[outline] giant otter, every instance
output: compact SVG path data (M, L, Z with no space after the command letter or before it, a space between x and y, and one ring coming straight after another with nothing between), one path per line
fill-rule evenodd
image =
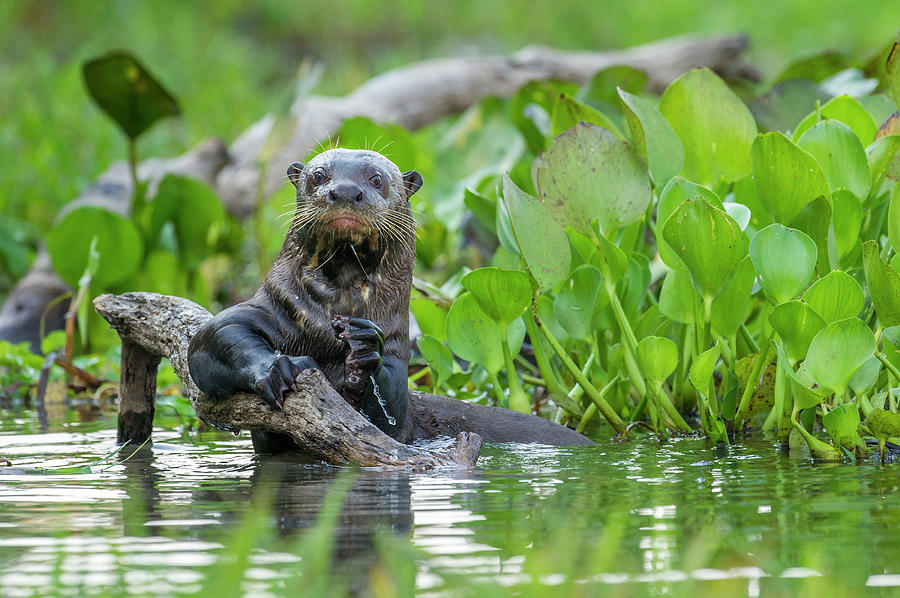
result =
M467 431L482 433L486 440L567 444L591 443L584 436L540 418L414 392L413 405L407 387L407 370L410 353L408 313L415 252L415 225L408 199L422 186L422 178L415 170L403 173L389 159L373 151L334 149L318 154L308 164L292 163L287 174L297 190L296 209L282 249L259 291L249 300L222 311L200 329L189 345L189 367L194 383L212 399L239 391L253 391L276 410L282 405L285 392L295 388L295 376L304 369L317 367L344 398L387 434L401 442ZM294 447L291 438L261 431L251 434L256 452L277 452Z

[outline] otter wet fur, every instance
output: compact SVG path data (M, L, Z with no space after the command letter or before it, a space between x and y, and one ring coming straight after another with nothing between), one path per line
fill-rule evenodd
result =
M408 199L422 186L422 177L415 171L401 173L397 166L379 153L363 150L332 149L315 156L308 164L292 163L287 176L297 189L296 208L282 249L259 291L250 300L223 310L198 331L189 346L189 371L196 385L212 399L244 391L254 392L273 408L280 409L286 392L296 389L295 377L304 369L318 368L341 395L381 430L400 442L462 430L477 432L483 427L491 440L564 444L591 443L585 437L540 418L510 413L508 435L502 431L505 411L423 396L411 407L406 375L410 356L409 307L415 252L415 224ZM275 453L295 447L290 437L266 432L252 432L256 452ZM533 422L534 438L527 430Z

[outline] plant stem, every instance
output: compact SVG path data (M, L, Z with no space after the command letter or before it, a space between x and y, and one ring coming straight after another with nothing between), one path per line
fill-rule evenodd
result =
M522 376L522 380L523 382L537 386L547 387L547 383L544 379L540 378L527 374L523 373Z
M576 429L577 432L582 433L597 411L600 407L599 403L595 402L592 396L592 402L587 408ZM600 391L598 396L605 397L619 380L620 376L616 374Z
M736 413L735 418L736 429L740 427L750 400L753 394L759 386L759 379L767 357L774 332L773 329L765 339L758 353L749 376Z
M875 355L882 363L889 372L900 382L900 372L887 358L885 354L881 352L876 350Z
M626 426L624 422L595 387L589 381L582 373L575 363L570 358L563 348L542 322L536 308L536 302L532 301L532 313L535 323L554 351L581 387L598 407L603 416L618 433L624 432Z
M531 413L530 403L521 385L513 360L505 332L504 333L501 343L508 380L510 408L521 413Z
M141 209L138 188L137 163L136 144L136 138L129 137L127 144L128 161L129 169L132 185L132 191L131 214L133 219L139 218Z
M842 453L830 445L814 437L799 421L799 417L800 410L794 407L791 417L791 422L793 426L801 435L806 442L813 458L826 461L835 461L842 462L844 459Z
M525 316L523 320L534 351L535 360L545 383L544 385L551 395L555 393L564 394L565 390L550 362L541 338L536 329L534 321L531 317Z
M492 386L494 397L498 404L498 406L503 406L503 404L507 402L504 394L498 378L496 373L492 373L488 372L488 378Z

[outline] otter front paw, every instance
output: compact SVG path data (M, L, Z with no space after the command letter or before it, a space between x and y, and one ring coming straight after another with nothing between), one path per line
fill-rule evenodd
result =
M380 328L370 320L335 315L331 321L336 335L348 348L344 370L344 391L345 397L353 406L358 408L361 397L371 377L381 365L384 348L384 335Z
M252 388L259 397L272 407L280 410L283 406L285 392L297 389L296 378L304 369L318 369L318 365L312 358L304 356L288 356L276 352L270 364L262 364L253 376Z

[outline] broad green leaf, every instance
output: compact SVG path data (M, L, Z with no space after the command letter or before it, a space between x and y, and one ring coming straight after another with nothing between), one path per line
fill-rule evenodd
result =
M187 281L186 272L181 268L177 256L170 251L155 249L147 253L141 273L143 281L142 290L150 291L168 295L185 296L187 292Z
M734 182L750 172L750 146L757 133L757 126L750 111L734 92L710 69L698 68L687 72L671 83L662 96L660 111L666 118L680 139L685 151L684 176L705 185L713 185L721 178Z
M713 333L727 338L734 334L742 323L746 321L751 305L751 293L756 275L752 261L748 255L743 258L725 289L713 300L711 308L711 329Z
M657 242L659 255L663 262L672 269L687 270L686 265L670 247L663 237L662 231L666 222L686 199L702 199L714 207L724 209L722 202L714 192L702 186L698 185L679 176L676 176L670 180L661 194L657 207Z
M88 262L90 245L96 235L99 261L94 280L99 286L108 286L124 280L135 273L141 264L144 248L141 236L133 223L117 214L98 207L79 207L70 212L48 233L47 246L54 269L71 286L76 286Z
M224 208L215 191L205 184L194 179L168 175L161 182L156 196L149 206L149 223L147 233L148 242L156 244L160 233L166 222L171 222L174 226L178 254L185 268L189 270L194 268L215 249L217 233L221 233L226 216Z
M858 369L851 378L849 382L850 387L856 395L860 395L870 390L876 383L881 370L882 364L878 358L873 356Z
M835 270L816 281L805 291L802 297L803 301L819 314L826 323L857 316L863 308L865 297L863 290L857 281L843 271Z
M476 298L470 293L465 293L456 299L447 316L447 329L448 345L455 354L464 360L480 365L491 374L495 374L503 368L504 362L501 340L504 333L499 324L482 310ZM511 353L515 355L520 348L525 332L524 324L519 318L511 324L506 332Z
M340 128L334 137L334 141L330 138L319 143L306 157L307 162L313 157L334 147L343 147L353 149L366 149L376 151L384 155L397 165L402 172L421 167L415 141L408 130L398 125L377 123L370 119L362 116L353 116L343 121Z
M618 91L623 90L632 94L637 94L644 90L648 79L646 72L629 66L619 65L603 69L594 74L591 78L578 92L578 99L583 102L605 111L607 108L615 109L618 104Z
M539 196L559 223L565 226L570 225L581 232L590 233L590 222L596 218L605 234L610 234L640 219L644 214L651 200L651 189L647 171L633 146L600 127L581 123L553 139L549 149L536 159L533 166L534 177Z
M437 392L453 373L455 364L452 354L446 345L435 338L424 334L417 339L417 345L422 355L428 363L434 378L433 388Z
M838 406L822 417L822 422L826 430L831 437L835 447L842 447L853 451L859 456L864 456L868 453L866 446L859 433L860 421L859 410L855 404L849 403Z
M537 301L538 313L542 322L556 339L563 345L567 344L569 340L568 332L562 326L557 318L554 306L555 303L554 298L547 294L542 294Z
M895 253L900 254L900 185L897 185L893 190L888 211L888 237Z
M797 59L788 64L775 80L782 81L793 79L804 79L817 82L846 69L856 66L857 62L845 53L827 50Z
M674 176L680 172L684 163L684 149L676 133L659 111L657 107L647 100L619 88L618 92L632 139L646 163L655 187L659 190Z
M742 204L734 202L723 202L722 206L725 212L737 222L740 229L742 231L746 230L752 216L749 208Z
M888 439L900 436L900 413L895 413L878 408L871 410L866 418L866 425L871 431L874 436L882 442Z
M595 231L594 238L597 244L597 266L605 278L604 283L611 287L618 283L621 278L627 271L629 259L624 252L611 242L599 231Z
M709 395L710 385L716 364L721 354L722 348L721 343L717 341L713 347L705 351L696 357L690 367L689 377L692 384L698 392L705 396Z
M886 328L900 324L900 274L880 258L878 244L874 241L866 241L862 246L864 267L868 290L877 313L880 326Z
M557 97L561 94L576 95L580 89L574 83L557 80L542 80L528 83L520 88L509 101L509 119L519 130L527 141L529 149L535 154L545 150L549 143L550 131L550 117Z
M834 240L839 258L843 258L849 254L860 240L860 230L863 222L864 214L863 206L853 194L846 190L834 191L832 198Z
M677 270L670 270L666 275L661 288L659 304L661 313L667 318L675 322L690 324L694 322L696 306L698 298L691 283L691 278L687 271Z
M774 308L769 316L769 322L782 339L791 365L806 358L809 346L815 336L826 325L826 321L808 305L797 299L779 304Z
M878 138L866 148L866 153L870 168L870 172L872 184L870 197L877 195L884 179L889 173L893 163L898 156L898 150L900 150L900 135L886 135Z
M809 371L818 383L838 395L842 395L854 373L868 360L873 356L875 349L874 333L860 320L856 317L837 321L827 325L818 332L810 344L805 363Z
M666 222L663 228L663 237L677 255L681 258L688 270L695 288L706 299L710 300L724 290L747 251L743 234L738 225L727 213L711 206L703 199L684 200L675 212Z
M179 115L179 108L175 99L147 70L133 55L123 52L113 52L84 64L83 73L86 86L92 98L103 111L118 124L121 129L129 138L134 139L138 137L160 118Z
M667 338L655 336L647 336L637 344L636 351L637 357L641 371L651 384L657 388L675 371L678 363L678 349L674 342Z
M410 310L413 314L423 334L434 337L440 341L445 343L447 337L446 326L447 309L440 307L433 301L424 297L415 297L410 300Z
M808 203L819 197L829 197L828 183L822 170L813 156L796 145L781 132L760 134L754 141L751 152L752 160L753 178L759 200L775 221L784 224L790 223Z
M820 274L830 272L832 262L836 267L839 259L837 253L834 236L832 229L832 211L831 202L823 196L808 204L790 223L790 227L800 230L812 238L816 245L817 253L816 268Z
M832 120L824 120L806 131L796 143L812 155L822 168L831 191L846 189L852 193L862 202L867 197L871 186L871 176L864 148L859 139L844 123Z
M543 203L519 189L506 174L503 180L503 195L520 252L533 276L541 288L550 288L566 278L569 273L571 264L571 252L568 239L564 228L554 221Z
M504 329L514 320L520 317L531 301L531 284L527 274L520 271L502 270L498 268L488 267L471 271L462 278L462 284L476 299L481 309Z
M750 255L762 286L768 296L777 304L796 298L807 286L814 272L817 254L816 246L812 239L803 232L776 223L765 228L754 236L750 244Z
M489 198L466 187L464 194L464 204L472 213L481 224L491 231L495 231L497 227L497 203L495 199Z
M790 364L790 360L779 342L775 344L778 352L778 360L783 366L783 371L787 374L790 379L794 404L794 408L800 410L809 408L818 405L828 393L827 389L818 386L816 382L808 371L804 362L796 372Z
M551 116L551 136L556 136L582 122L599 126L613 133L620 138L624 137L618 127L602 112L575 99L564 94L560 94L557 98Z
M886 72L890 87L890 93L894 101L896 106L900 107L900 42L895 42L888 56L886 63Z
M570 280L562 285L556 297L554 304L554 312L559 323L571 337L588 342L592 337L594 330L592 324L593 314L598 309L602 309L607 299L603 291L603 281L600 271L588 264L584 264L575 269Z
M814 111L807 115L797 126L793 135L796 141L803 133L814 126L821 118L837 120L847 125L857 136L863 145L867 146L873 141L878 128L873 118L857 99L846 95L841 95L833 98L820 107L818 111Z

